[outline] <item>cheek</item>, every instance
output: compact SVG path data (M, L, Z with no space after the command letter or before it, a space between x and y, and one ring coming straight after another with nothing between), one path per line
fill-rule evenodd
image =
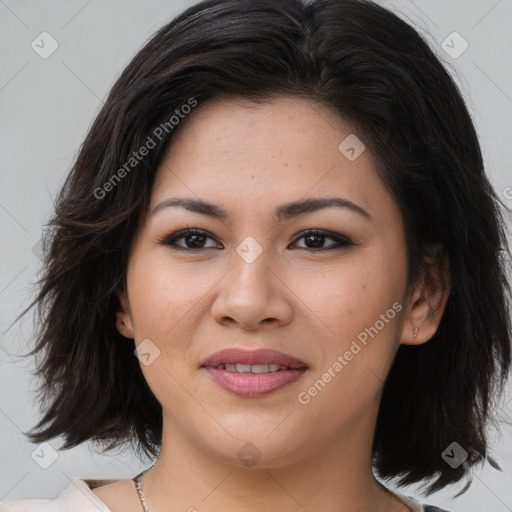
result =
M214 282L197 272L191 272L192 266L188 269L170 262L170 258L162 250L155 253L135 254L130 263L128 270L128 287L136 344L148 339L157 346L158 355L150 365L141 364L141 369L148 385L159 402L171 415L174 410L182 411L187 409L190 397L179 384L185 381L190 370L189 359L190 340L200 320L200 303ZM186 386L188 391L195 394L193 383Z
M128 276L130 300L136 338L148 337L163 341L167 336L172 336L173 331L181 329L195 314L202 299L204 299L213 284L207 275L201 274L193 264L178 265L171 262L163 250L143 258L134 258L129 268Z
M332 409L332 404L342 402L333 414L338 415L338 421L346 421L351 415L355 416L372 402L377 399L394 357L400 330L401 293L405 270L398 254L389 259L382 250L362 251L346 265L333 267L314 284L314 279L303 281L301 290L297 294L305 298L305 302L316 315L311 315L319 327L322 356L303 389L302 400L314 402L313 408L319 415L325 407Z
M367 272L351 272L337 279L327 280L324 287L317 294L316 306L322 319L319 325L328 325L333 334L325 326L322 331L326 333L318 342L321 346L322 356L301 389L297 401L306 408L301 410L311 417L320 418L325 417L325 411L329 410L329 422L333 429L356 419L373 403L378 402L382 387L393 360L400 328L400 312L402 308L393 291L392 283L387 279L376 280L377 275Z
M373 325L402 297L405 269L401 267L400 258L395 257L395 262L380 251L367 249L360 251L349 260L331 265L320 275L314 272L302 273L300 279L296 276L293 283L293 290L305 305L311 319L315 322L327 345L334 350L341 349L361 332ZM388 327L390 323L385 326L387 331L391 331Z

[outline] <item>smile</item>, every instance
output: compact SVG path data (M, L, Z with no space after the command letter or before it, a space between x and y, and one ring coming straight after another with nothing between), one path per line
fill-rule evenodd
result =
M206 359L201 366L208 374L216 384L226 391L241 397L260 397L278 390L300 378L308 367L304 362L290 355L269 349L260 349L250 351L236 347L232 347L215 353Z

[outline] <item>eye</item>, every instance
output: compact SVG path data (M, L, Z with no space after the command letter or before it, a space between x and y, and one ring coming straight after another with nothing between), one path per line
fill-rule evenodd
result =
M190 229L181 230L170 235L161 240L161 243L165 245L172 246L178 250L187 250L192 251L197 250L201 250L205 248L213 248L211 247L204 247L204 241L209 238L213 240L213 238L205 231L195 228L188 228ZM177 244L176 242L184 238L184 245Z
M299 248L308 250L312 252L322 252L327 250L331 250L343 247L356 245L347 238L336 233L320 230L307 230L298 234L292 244L296 244L298 240L305 239L305 246ZM215 245L211 246L205 246L205 240L216 240L205 231L197 228L190 228L178 231L162 239L160 243L167 246L171 246L177 250L199 251L204 249L215 248ZM327 247L323 247L326 239L334 240L334 243ZM177 242L183 240L183 245Z
M295 239L294 244L297 240L304 239L305 241L306 247L299 247L316 252L322 252L326 250L331 250L343 247L344 246L351 246L356 245L346 237L335 233L321 230L307 230L299 233ZM335 244L332 244L328 247L322 247L326 239L334 240Z

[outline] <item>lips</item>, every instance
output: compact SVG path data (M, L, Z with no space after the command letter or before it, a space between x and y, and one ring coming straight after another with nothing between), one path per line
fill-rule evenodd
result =
M262 349L251 351L236 348L232 348L217 352L209 357L203 362L202 366L214 382L224 390L241 397L260 397L278 390L300 378L308 368L304 362L292 356L269 349Z
M287 367L287 369L303 369L308 367L303 361L290 355L270 349L260 349L252 351L236 348L229 348L215 353L207 358L201 366L209 368L217 368L222 365L275 365ZM243 373L248 373L244 369ZM261 372L252 372L255 373L263 373ZM274 370L271 367L270 371Z

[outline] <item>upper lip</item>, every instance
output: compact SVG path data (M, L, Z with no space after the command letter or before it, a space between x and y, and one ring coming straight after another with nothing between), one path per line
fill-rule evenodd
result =
M286 366L293 369L304 368L308 366L302 361L290 355L270 349L265 349L249 350L233 347L216 352L203 361L201 366L206 367L217 367L223 364L244 364L251 365L276 364Z

